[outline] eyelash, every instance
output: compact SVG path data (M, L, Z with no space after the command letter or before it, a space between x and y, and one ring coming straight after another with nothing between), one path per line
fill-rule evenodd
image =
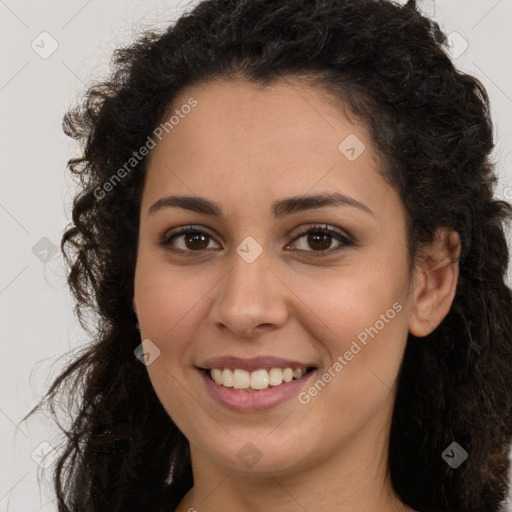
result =
M355 242L348 236L342 232L328 225L314 225L299 233L291 242L294 242L308 234L325 234L332 235L341 245L333 250L331 249L319 251L299 251L301 252L312 253L311 257L325 257L339 252L346 247L356 246ZM208 232L193 226L183 226L165 234L158 244L166 249L174 252L199 253L209 249L204 249L196 251L170 248L169 245L172 239L185 234L198 234L213 238Z

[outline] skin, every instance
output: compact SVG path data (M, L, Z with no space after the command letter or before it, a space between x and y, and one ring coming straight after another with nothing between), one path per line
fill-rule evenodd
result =
M407 265L404 207L397 193L379 174L380 159L364 126L344 114L322 90L286 80L264 89L245 81L214 81L186 89L176 100L175 109L193 97L199 104L152 149L142 198L134 299L142 340L151 339L161 353L146 369L162 405L190 442L195 485L178 506L178 512L233 510L258 511L341 510L345 512L410 510L393 494L387 468L387 446L398 373L409 332L421 338L433 330L450 310L457 280L458 236L443 229L425 252L431 258L417 262L410 277ZM398 302L402 308L310 402L304 405L295 397L272 409L256 412L234 412L223 407L208 394L195 366L209 357L235 355L244 358L268 355L315 363L319 378L350 348L352 341ZM278 220L272 216L271 202L285 197L337 191L363 202L373 214L348 206L330 206L292 213ZM170 194L199 195L219 204L224 214L223 219L172 206L149 214L150 205ZM328 234L323 257L301 232L317 223L330 225L352 236L357 245L345 246ZM190 243L179 234L166 248L157 244L173 227L198 225L212 237ZM235 249L250 235L263 248L260 257L248 264ZM352 162L337 147L351 133L365 144L365 150ZM250 441L262 456L250 469L236 455Z

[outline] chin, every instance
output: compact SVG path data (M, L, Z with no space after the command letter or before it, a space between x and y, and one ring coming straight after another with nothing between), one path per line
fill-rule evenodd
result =
M214 461L229 471L257 474L281 472L287 472L291 470L299 470L302 466L306 466L305 459L307 451L306 447L301 444L299 436L283 436L279 439L269 437L265 438L265 433L259 437L247 435L234 435L227 440L216 443L212 446L205 447L205 450ZM219 450L219 446L223 446L223 450Z

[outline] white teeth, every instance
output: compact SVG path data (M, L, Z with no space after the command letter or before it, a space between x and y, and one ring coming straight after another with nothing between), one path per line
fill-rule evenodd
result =
M293 370L290 368L285 368L283 371L283 381L286 382L290 382L293 378Z
M264 369L251 372L250 381L250 387L254 389L260 390L268 388L269 382L269 378L267 370Z
M222 382L221 384L226 387L233 387L234 383L233 382L233 374L232 370L228 369L224 369L222 373Z
M269 373L269 385L275 386L281 384L283 379L282 369L278 368L272 368Z
M250 387L250 382L251 378L249 372L239 369L235 369L233 373L233 387L236 389L244 389Z
M240 369L225 369L213 368L210 372L211 377L217 384L242 390L263 390L268 388L268 386L275 386L292 381L294 379L299 379L306 373L307 369L303 368L291 369L293 368L273 368L269 370L261 369L250 372Z
M222 384L223 382L223 372L219 369L215 369L212 369L211 374L212 377L217 384Z
M293 370L293 378L297 379L301 377L303 373L302 374L302 369L298 368L300 369L297 369Z

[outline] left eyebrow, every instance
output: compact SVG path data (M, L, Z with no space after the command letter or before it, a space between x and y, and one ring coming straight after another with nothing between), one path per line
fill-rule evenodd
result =
M277 219L289 214L306 210L330 206L347 206L356 208L369 214L374 216L373 211L363 203L349 196L337 192L333 193L326 192L321 194L311 195L297 196L275 201L272 205L273 214Z
M295 213L307 210L331 206L346 206L355 208L374 216L374 212L367 206L363 203L349 196L337 192L335 193L324 192L319 194L311 195L296 196L277 200L272 203L272 210L274 217L279 218ZM173 195L162 198L157 201L149 208L148 213L152 214L164 208L177 207L190 210L199 213L212 216L223 217L223 213L221 208L218 204L200 196L183 196Z

